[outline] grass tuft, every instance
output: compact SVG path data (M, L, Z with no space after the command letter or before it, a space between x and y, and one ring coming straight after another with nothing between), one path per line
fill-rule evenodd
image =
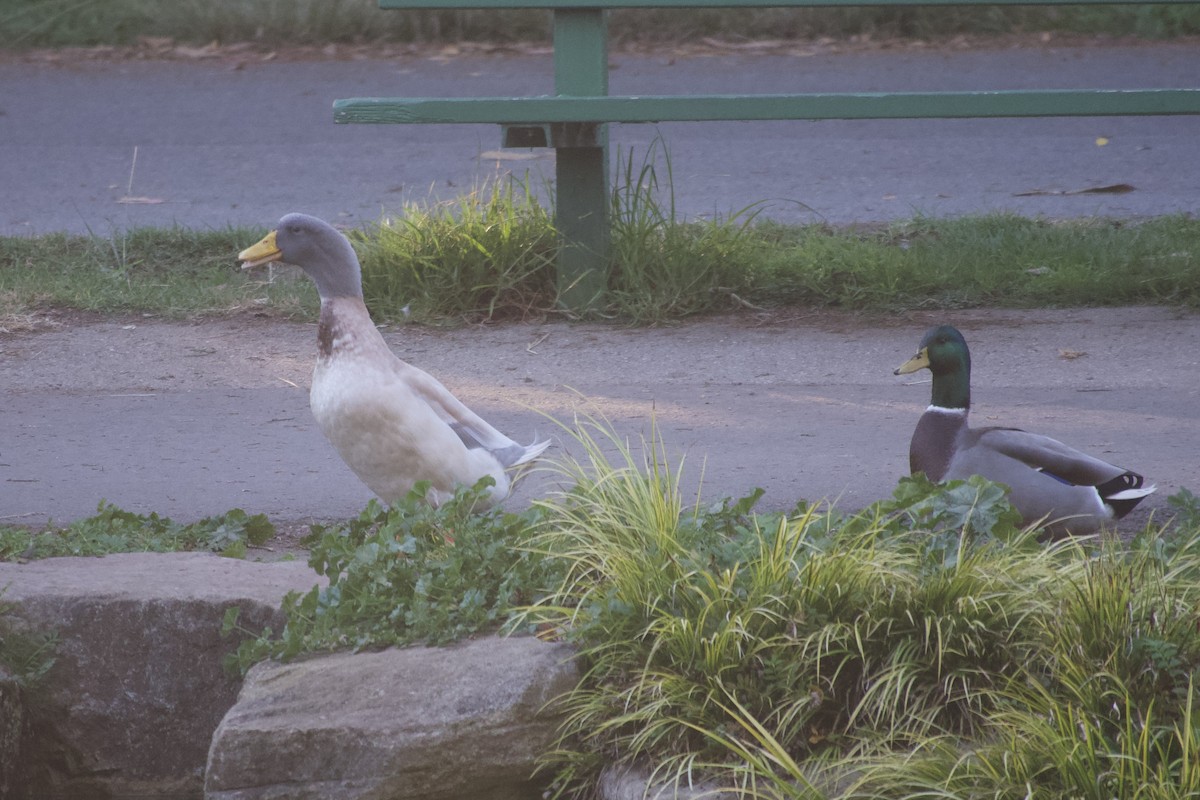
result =
M465 194L451 204L440 204L429 208L411 207L399 219L385 219L375 228L354 236L362 263L364 290L373 314L386 319L436 320L450 317L487 320L544 315L553 309L557 239L551 216L527 184L510 180Z
M60 308L99 313L147 313L172 318L227 314L249 309L266 310L285 315L316 314L316 294L308 282L264 281L260 275L240 272L235 258L238 251L265 232L260 230L194 231L182 228L155 229L143 228L106 236L70 236L59 233L36 237L0 237L0 308L7 327L35 324L39 315L47 309Z
M745 288L759 253L752 227L759 209L754 206L708 222L687 222L679 218L675 207L670 157L660 139L654 142L640 163L631 151L618 159L620 171L611 200L612 263L608 314L640 324L659 322L730 307ZM659 178L659 163L665 173L662 182Z

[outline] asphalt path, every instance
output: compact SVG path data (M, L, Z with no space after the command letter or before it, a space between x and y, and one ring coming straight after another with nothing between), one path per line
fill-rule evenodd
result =
M556 322L438 330L406 326L384 332L394 351L442 379L451 390L500 429L523 442L550 435L552 462L587 456L567 430L587 416L605 420L640 460L643 440L657 438L687 501L710 502L764 488L762 508L787 509L802 499L854 509L888 496L907 469L907 439L929 399L928 374L894 377L891 370L912 355L926 326L946 319L960 326L973 349L973 424L1015 426L1050 435L1144 474L1161 489L1138 509L1126 528L1144 524L1149 512L1168 513L1166 498L1182 488L1200 490L1200 325L1195 315L1154 308L1035 311L972 311L875 317L846 314L759 315L750 313L655 329ZM358 512L371 497L318 432L308 409L307 389L316 347L315 325L248 316L193 324L132 319L73 324L0 338L0 523L64 522L93 513L102 499L129 510L189 521L239 507L284 522L346 518ZM561 476L550 470L533 475L509 502L517 507L564 487ZM619 464L611 442L604 450Z
M280 61L243 54L201 60L0 61L0 234L63 232L108 234L131 227L177 225L195 229L269 225L288 211L303 211L343 223L365 223L402 212L406 204L450 199L513 174L541 192L553 176L553 150L499 150L499 128L492 125L335 125L330 111L333 99L356 96L513 96L552 93L551 55L447 55L431 53L359 60ZM664 202L686 217L727 216L749 208L782 221L849 223L1002 211L1059 218L1100 215L1130 218L1195 211L1200 203L1200 118L1192 117L1001 120L904 120L613 125L612 155L656 164ZM1200 45L1188 42L1089 46L872 50L838 53L800 48L790 54L614 55L610 93L649 94L1053 88L1163 88L1195 86L1200 75ZM1092 194L1085 191L1121 183L1134 188L1125 194Z
M569 424L577 413L603 413L634 444L657 424L672 464L685 460L685 491L706 501L764 487L766 508L787 508L800 498L858 507L888 494L905 471L908 436L928 398L928 384L891 375L930 323L950 320L965 331L975 356L975 424L1009 424L1043 432L1143 472L1161 488L1130 524L1168 511L1165 497L1183 487L1200 490L1200 328L1194 315L1159 309L955 312L874 318L857 315L740 316L651 330L551 323L435 331L404 327L387 335L397 353L440 378L463 399L517 439L554 433L558 456L580 451L543 413ZM499 151L493 126L336 126L331 121L330 101L346 96L532 94L551 90L548 54L283 62L244 55L194 61L0 61L0 235L63 231L107 235L140 226L266 227L287 211L302 210L345 224L370 223L409 204L445 199L509 174L552 175L551 151ZM248 317L195 324L131 319L41 325L35 332L0 333L0 522L64 522L93 513L99 500L188 521L238 507L291 522L354 515L370 497L315 430L306 396L315 336L314 326ZM871 222L1002 210L1058 218L1103 215L1129 219L1195 211L1200 200L1200 121L1195 118L690 124L614 127L614 152L644 154L659 135L669 148L675 208L685 216L725 215L762 202L762 213L787 221ZM936 51L615 57L611 91L646 93L1196 85L1200 48L1188 43ZM532 478L511 502L520 504L555 488L553 474ZM1073 193L1120 182L1135 188L1124 194Z

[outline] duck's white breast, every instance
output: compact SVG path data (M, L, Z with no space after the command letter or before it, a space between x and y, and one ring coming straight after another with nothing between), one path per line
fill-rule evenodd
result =
M418 480L430 480L440 501L451 495L457 484L472 484L487 473L496 478L495 494L502 497L507 491L508 480L498 462L484 451L467 449L460 439L388 364L379 365L366 358L345 354L319 360L314 372L309 405L320 428L350 468L374 492L389 504L407 494Z

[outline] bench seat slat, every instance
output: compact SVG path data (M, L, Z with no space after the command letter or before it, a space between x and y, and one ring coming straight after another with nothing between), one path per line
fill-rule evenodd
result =
M353 98L334 101L334 118L337 123L494 123L510 125L591 122L643 123L677 121L708 121L1023 117L1046 116L1106 116L1200 114L1200 89L1144 89L1140 90L1040 90L964 92L761 95L662 96L431 98Z

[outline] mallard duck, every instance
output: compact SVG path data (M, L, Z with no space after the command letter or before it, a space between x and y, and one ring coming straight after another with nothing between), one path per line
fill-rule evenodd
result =
M1143 476L1073 449L1052 438L1013 428L993 427L975 429L969 428L970 382L970 353L961 332L948 324L930 329L920 342L918 354L893 371L897 376L928 368L933 375L931 403L919 420L910 443L910 469L913 474L922 473L935 482L966 478L976 474L1008 487L1010 501L1028 524L1045 520L1051 533L1076 535L1094 533L1108 520L1123 517L1157 487L1143 485Z
M274 231L238 255L245 269L279 261L300 267L315 282L321 301L318 331L318 355L311 384L310 407L319 427L352 471L387 504L406 496L418 481L427 480L432 485L427 499L436 506L451 497L458 485L472 485L486 475L494 479L487 508L506 497L516 479L549 445L548 439L524 446L505 436L459 401L436 378L396 357L372 322L363 299L360 264L348 239L323 220L294 212L283 217Z

